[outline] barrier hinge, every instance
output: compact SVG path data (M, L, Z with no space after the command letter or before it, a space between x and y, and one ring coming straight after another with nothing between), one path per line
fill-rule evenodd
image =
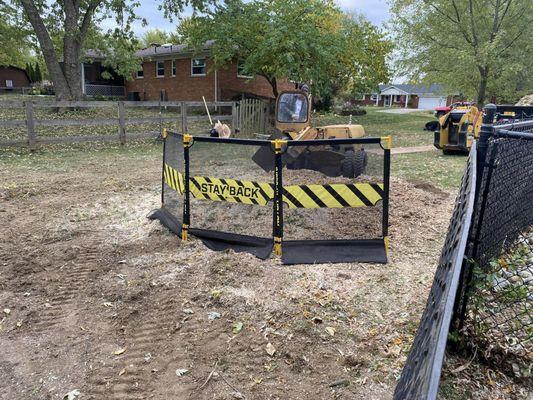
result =
M192 135L188 134L184 134L183 137L183 143L184 147L189 147L191 144L193 138Z
M274 147L275 153L277 154L281 153L282 149L282 146L287 144L287 140L280 139L276 139L272 141L271 141Z

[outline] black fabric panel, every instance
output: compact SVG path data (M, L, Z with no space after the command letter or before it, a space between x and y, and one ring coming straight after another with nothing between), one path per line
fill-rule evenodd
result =
M222 251L230 249L236 252L246 252L264 260L270 256L273 246L273 239L269 238L262 238L251 236L235 234L231 233L192 228L188 230L192 236L193 235L199 239L210 249L216 251Z
M177 235L181 237L182 227L182 222L169 211L163 207L159 209L152 211L147 217L148 219L153 220L159 220L161 224L168 228L172 232Z
M383 239L364 239L362 240L325 240L321 241L305 240L283 241L282 248L282 260L283 264L304 264L327 263L361 262L370 263L387 263L387 256L385 250L385 245Z

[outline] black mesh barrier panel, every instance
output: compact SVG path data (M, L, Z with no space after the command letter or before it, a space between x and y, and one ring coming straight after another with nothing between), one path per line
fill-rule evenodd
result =
M470 292L466 295L465 325L469 340L484 350L485 358L521 378L530 374L533 350L533 141L533 120L510 125L496 126L496 132L489 142L474 223L472 249L468 257L474 260L468 266L471 271L469 284Z
M459 194L456 199L454 210L429 297L404 368L394 394L394 400L433 400L437 398L438 389L448 333L453 312L462 266L472 216L476 181L476 144L473 144Z
M157 219L165 226L175 234L180 235L181 233L183 213L183 185L184 162L183 151L183 139L182 135L168 132L168 136L164 140L164 145L162 167L162 196L161 200L162 204L161 208L152 212L149 216L150 219Z
M189 150L190 168L190 220L191 234L202 239L207 246L214 250L223 250L229 247L236 251L245 251L250 252L261 258L267 258L272 251L273 223L273 172L266 172L253 161L252 156L263 146L270 158L275 159L270 143L264 146L255 145L251 142L202 142L201 138L195 137Z
M288 264L332 262L368 262L387 263L384 239L387 234L384 230L384 199L387 195L385 184L385 151L378 140L372 143L314 144L299 146L290 144L283 156L283 262Z

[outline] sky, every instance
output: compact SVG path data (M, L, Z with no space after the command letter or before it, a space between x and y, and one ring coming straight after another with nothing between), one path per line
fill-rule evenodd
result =
M346 11L355 11L364 15L374 24L380 26L389 19L389 8L385 0L335 0L340 7ZM175 23L171 23L167 20L163 18L162 12L157 10L157 6L154 5L155 1L141 1L138 10L138 15L147 19L148 26L141 26L141 24L135 24L134 29L138 36L147 30L155 28L171 32L174 31ZM184 12L185 15L190 14L190 10Z

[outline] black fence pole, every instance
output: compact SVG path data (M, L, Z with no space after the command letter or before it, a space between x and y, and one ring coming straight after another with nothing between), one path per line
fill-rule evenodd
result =
M162 133L163 143L163 147L162 168L162 178L161 199L161 205L163 208L165 201L164 202L165 181L165 174L166 154L166 144L168 133L167 129L163 127Z
M384 149L384 163L383 176L384 194L382 206L383 206L382 215L382 234L384 239L385 247L386 252L388 253L389 241L388 233L389 223L389 207L390 185L390 177L392 137L390 136L384 138L386 141Z
M190 224L190 194L189 187L190 175L190 171L189 150L192 143L192 136L188 134L183 134L184 160L184 200L183 213L182 236L182 240L188 240L188 231Z
M274 206L273 219L274 253L279 256L283 255L282 254L283 224L283 186L282 167L283 169L282 160L282 146L287 141L276 139L278 140L271 141L274 147L275 155L274 186Z

